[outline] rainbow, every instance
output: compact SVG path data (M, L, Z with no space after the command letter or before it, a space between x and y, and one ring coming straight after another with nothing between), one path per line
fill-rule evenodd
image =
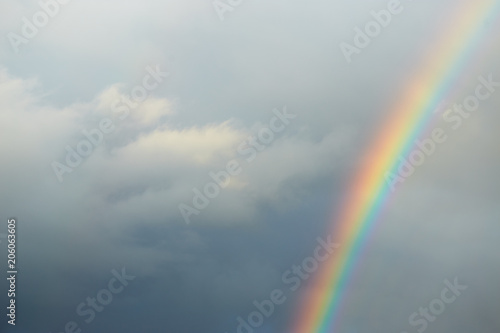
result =
M437 38L430 56L424 62L422 68L411 76L410 84L396 103L380 133L364 158L352 181L352 185L343 203L340 215L335 218L331 232L335 237L335 241L341 244L334 258L326 262L315 277L294 321L290 331L296 333L331 333L336 331L338 318L344 293L368 239L388 202L391 192L385 176L388 171L396 175L400 156L408 156L414 147L415 140L426 131L433 119L434 111L443 99L447 97L475 52L483 34L483 24L486 20L495 18L500 10L499 0L482 0L480 1L467 1L453 12L449 28Z

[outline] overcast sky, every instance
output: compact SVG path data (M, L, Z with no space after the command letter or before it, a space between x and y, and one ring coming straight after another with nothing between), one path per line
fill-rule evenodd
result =
M312 0L304 1L121 0L40 1L52 15L44 15L38 1L0 0L0 233L7 233L7 218L17 217L17 259L16 326L9 325L2 309L0 331L29 333L64 332L66 324L74 321L83 332L237 333L239 316L245 319L256 309L253 302L269 299L273 290L282 290L287 299L253 332L288 333L313 279L308 277L294 292L281 276L315 252L318 237L326 239L356 170L416 72L428 69L425 59L432 59L436 37L457 25L455 11L471 0L401 1L398 12L368 46L346 57L340 43L354 45L355 29L373 21L372 11L387 10L389 1ZM433 128L443 128L448 139L396 190L362 256L345 296L338 333L465 333L472 332L495 333L500 331L499 306L500 164L500 86L458 124L442 118L450 107L475 94L479 76L500 82L499 20L491 19L479 22L480 37L454 83L453 93L443 98L430 127L420 138L425 139ZM428 307L455 278L467 288L433 321L412 325L408 318L421 307ZM131 277L113 299L91 318L86 301L111 285L117 288L122 268ZM212 175L232 169L229 185L213 187L213 198L195 198L212 181ZM6 271L6 241L1 237L0 268ZM3 309L8 305L6 281L0 283ZM81 316L76 309L83 303L88 312ZM144 101L133 100L144 93Z

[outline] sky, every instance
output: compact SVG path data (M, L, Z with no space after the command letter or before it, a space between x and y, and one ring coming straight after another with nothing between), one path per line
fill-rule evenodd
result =
M7 220L16 219L16 325L8 324L8 281L0 282L2 311L0 332L41 333L71 332L288 333L312 289L316 268L307 274L294 271L326 241L355 175L375 139L390 119L393 108L419 71L436 70L428 61L437 51L433 43L442 31L454 31L453 13L468 0L383 1L179 0L0 1L0 268L7 274ZM370 235L345 295L337 331L341 333L435 333L499 332L499 239L500 225L500 133L496 126L500 121L499 19L494 17L476 24L480 37L455 79L453 92L442 99L428 128L419 139L430 138L433 129L442 128L447 138L404 183L398 183L375 231ZM356 52L347 54L343 45L355 46L356 28L364 28L381 10L388 11L395 11L380 32ZM474 111L462 116L451 108L476 95L478 85L491 92ZM259 310L255 303L266 304L273 299L272 311ZM419 311L433 306L438 315L427 317ZM464 286L454 293L449 284ZM331 235L341 248L343 240Z

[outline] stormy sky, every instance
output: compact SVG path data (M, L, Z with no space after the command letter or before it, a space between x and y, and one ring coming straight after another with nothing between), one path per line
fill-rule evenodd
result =
M65 332L288 333L312 287L314 271L304 278L291 270L316 252L318 237L325 241L365 155L392 115L393 109L419 71L440 70L431 66L438 36L453 38L453 28L468 0L368 1L154 0L0 1L0 233L5 236L9 217L17 220L16 241L18 273L16 283L16 326L7 323L8 283L4 278L0 286L2 303L1 332ZM460 333L475 332L494 333L500 331L499 306L500 164L500 109L499 21L493 16L475 23L478 37L468 50L471 54L455 74L452 91L436 103L435 116L418 139L429 139L433 129L441 128L447 136L404 183L399 183L376 228L370 235L345 294L337 332L342 333ZM382 10L390 16L364 47L356 47L356 28L363 29ZM270 299L273 291L282 291L282 301L257 325L248 324L257 304ZM452 108L476 97L478 84L483 97L474 111L460 113ZM7 238L0 237L0 267L7 276ZM422 315L419 311L432 305L437 315ZM358 50L346 56L345 43ZM457 281L463 290L449 288ZM477 6L496 2L479 0Z

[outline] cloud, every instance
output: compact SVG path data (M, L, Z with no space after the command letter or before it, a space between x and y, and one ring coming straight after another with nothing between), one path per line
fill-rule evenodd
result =
M19 297L19 329L26 331L60 331L68 320L82 321L75 314L75 306L107 285L110 270L124 267L138 278L86 330L94 332L126 331L227 332L235 331L236 317L250 313L253 300L269 297L269 292L280 285L280 273L310 254L315 242L335 220L359 164L399 97L434 50L429 46L438 31L450 24L446 19L457 1L439 3L405 2L405 9L348 67L338 43L352 40L355 28L371 19L370 11L387 7L387 1L356 3L348 1L244 1L221 22L210 1L100 1L71 2L16 55L5 37L0 51L0 219L17 216L23 279ZM395 193L367 244L347 292L340 331L411 332L408 316L438 296L444 279L457 276L468 284L470 292L447 309L432 326L433 331L461 333L472 329L498 332L497 270L499 199L498 95L486 101L457 131L450 130L449 123L438 121L431 126L442 126L450 137ZM457 77L453 92L442 101L444 107L462 100L474 90L477 76L498 72L496 22L486 22L466 68ZM187 226L179 212L178 203L192 204L194 192L213 180L209 173L224 170L231 159L239 162L242 170ZM66 163L67 146L74 148L107 117L115 128L103 136L103 142L59 183L50 163ZM170 76L125 118L112 107L117 101L123 101L143 79L146 67L159 64ZM284 106L297 117L251 160L237 149L270 123L274 110ZM20 31L23 16L29 17L39 9L38 0L18 2L7 0L0 3L0 35ZM312 291L313 285L308 285L261 327L263 332L286 332L302 296Z

